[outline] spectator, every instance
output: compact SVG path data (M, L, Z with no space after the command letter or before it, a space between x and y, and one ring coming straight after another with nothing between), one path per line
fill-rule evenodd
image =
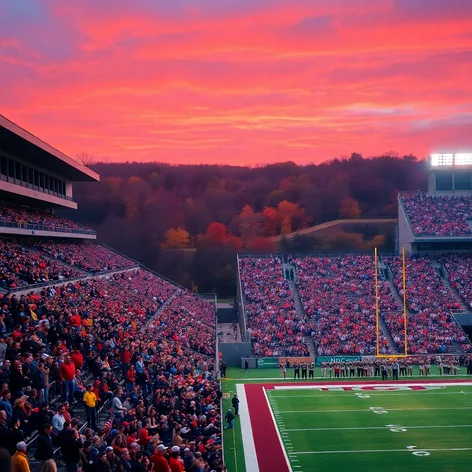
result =
M29 461L26 453L27 451L27 447L26 442L22 441L16 444L16 451L12 458L12 472L30 472Z
M54 452L52 440L52 433L53 429L51 425L47 423L42 426L42 427L40 432L38 436L38 440L37 449L34 457L37 460L43 462L54 458Z

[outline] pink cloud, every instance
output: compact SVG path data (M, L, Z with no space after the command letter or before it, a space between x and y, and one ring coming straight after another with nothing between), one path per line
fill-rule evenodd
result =
M34 1L34 10L1 6L0 66L2 70L1 112L72 156L84 151L101 160L124 160L256 164L290 159L301 163L318 162L355 151L372 156L390 149L422 156L435 149L463 149L472 145L466 130L471 125L472 11L467 1L453 0L451 4L433 0L426 6L419 0L385 0L374 2L355 0L334 0L329 2L260 0L251 3L213 0L168 2L116 0L113 10L104 8L100 1L64 2L57 0Z

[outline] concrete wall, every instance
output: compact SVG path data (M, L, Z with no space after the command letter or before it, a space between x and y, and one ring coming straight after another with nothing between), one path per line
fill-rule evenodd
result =
M97 238L96 234L71 233L51 231L45 231L35 230L20 228L8 227L0 226L0 234L24 235L27 236L44 236L51 237L68 238L81 239L96 240Z
M241 342L243 343L219 343L219 352L221 352L224 360L228 366L241 366L241 357L252 357L251 347L251 343Z
M399 254L404 246L407 253L411 253L412 249L412 244L415 239L411 228L409 223L409 219L404 211L403 205L402 205L399 196L398 203L398 246Z

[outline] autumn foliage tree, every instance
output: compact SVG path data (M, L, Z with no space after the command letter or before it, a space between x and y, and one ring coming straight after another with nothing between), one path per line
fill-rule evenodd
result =
M176 229L172 228L166 231L164 235L165 239L163 247L171 249L182 249L190 247L191 241L190 235L184 228L180 227Z

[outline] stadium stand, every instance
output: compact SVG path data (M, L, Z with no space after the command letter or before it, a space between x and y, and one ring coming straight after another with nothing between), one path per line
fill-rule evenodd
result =
M470 350L470 345L462 330L458 326L451 313L461 307L450 290L441 281L430 260L420 256L412 256L407 259L406 266L407 281L408 335L409 353L442 353L449 352L453 344L457 342L459 350ZM386 323L400 349L404 350L403 331L403 320L401 315L393 313L385 314ZM403 295L402 262L400 257L382 259L391 268L394 283L400 295Z
M413 196L405 196L401 199L411 223L414 234L418 236L459 236L472 235L472 230L468 222L472 217L472 196L430 196L423 193L419 193Z
M200 469L222 471L220 399L221 395L217 376L215 311L213 306L196 295L142 268L137 263L101 245L82 243L82 239L95 239L95 231L54 215L54 209L62 207L77 208L72 196L72 182L80 180L98 180L99 176L0 116L2 143L0 166L0 191L14 197L15 204L3 202L0 209L0 265L0 443L14 453L19 440L26 440L31 471L40 470L42 463L53 456L60 469L91 471L99 466L99 455L106 452L116 472L131 452L135 466L147 470L177 447L181 453L188 447L185 457L187 466L198 465ZM52 424L53 451L43 448L47 442L44 424ZM37 171L38 161L44 167Z
M312 320L310 324L318 355L355 354L373 354L376 348L375 291L373 258L369 256L358 256L348 255L340 257L299 257L291 258L291 262L296 268L298 288L306 315ZM383 312L399 309L389 289L388 284L383 280L379 280L379 309ZM381 333L379 337L382 353L388 353L388 343L386 337Z
M83 243L58 243L54 241L37 242L34 247L67 264L73 266L90 273L96 273L136 266L135 262L112 251L103 246L99 245Z
M244 310L246 314L248 330L252 339L255 356L271 356L286 355L301 356L308 355L309 351L304 337L305 325L304 319L300 319L296 312L293 298L287 282L283 277L281 260L276 257L239 259L239 269L244 297Z
M19 287L67 279L84 275L84 272L72 267L51 260L44 255L34 250L25 248L17 244L9 242L5 240L0 240L0 286L5 289L13 289Z
M444 255L439 258L438 262L442 264L448 272L449 278L452 288L456 290L468 309L472 309L472 254L463 253L461 254L452 254Z
M91 229L67 219L45 211L13 204L0 204L0 226L24 228L28 229L48 231L64 233L95 234L96 232Z

